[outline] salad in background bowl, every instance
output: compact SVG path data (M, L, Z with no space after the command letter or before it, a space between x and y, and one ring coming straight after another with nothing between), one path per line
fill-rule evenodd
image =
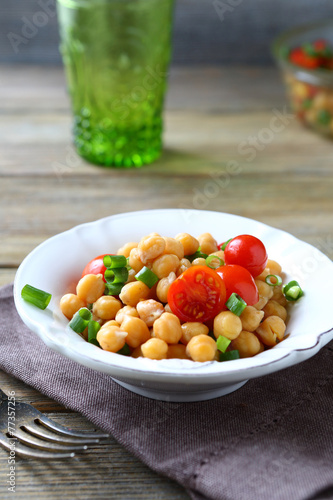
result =
M305 125L316 131L329 137L333 137L333 20L300 27L289 31L278 37L273 46L273 53L276 61L282 71L283 76L292 108L299 120Z
M117 215L75 227L48 240L35 249L22 263L16 275L14 293L16 306L23 321L50 347L79 363L110 375L119 383L128 389L145 396L168 401L196 401L214 398L231 392L241 387L248 379L262 376L298 363L312 356L325 344L333 338L331 314L322 298L333 276L333 263L318 250L286 233L252 220L224 213L190 210L173 209L167 210L154 210ZM213 360L202 362L189 359L152 359L145 357L134 358L107 351L88 342L68 326L68 320L60 309L60 299L70 289L74 290L87 263L99 255L114 253L128 241L140 241L141 237L159 230L165 236L172 237L178 233L186 232L195 235L210 232L220 242L240 234L252 234L263 242L270 258L280 263L284 271L283 282L297 279L305 292L304 296L294 304L287 325L286 339L252 357L223 362ZM21 290L28 283L53 295L48 307L43 311L24 301L21 296ZM49 266L49 262L56 262L56 272Z

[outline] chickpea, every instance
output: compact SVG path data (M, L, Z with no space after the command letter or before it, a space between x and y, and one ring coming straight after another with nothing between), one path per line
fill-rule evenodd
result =
M164 305L165 312L173 313L172 312L172 311L168 303Z
M124 255L127 259L130 255L131 250L138 247L138 243L136 242L128 242L120 248L118 249L117 254L118 255Z
M76 289L76 291L79 298L87 303L93 303L100 297L104 294L105 288L105 283L103 279L103 274L94 275L96 274L88 274L79 280Z
M126 282L127 283L134 282L136 281L135 277L137 273L137 271L135 269L131 268L128 271L128 278Z
M177 276L178 276L184 272L184 271L192 266L191 262L188 259L184 258L180 260L179 265L176 272Z
M147 341L141 345L141 350L144 357L147 358L159 360L167 358L168 349L168 345L165 341L158 338L151 338Z
M142 319L146 324L149 327L153 326L154 322L165 312L162 304L152 299L141 301L137 304L137 311L139 315L140 319Z
M205 258L199 257L195 259L192 262L192 266L198 266L196 265L206 266L206 262Z
M264 351L265 349L265 347L263 343L258 339L260 343L260 349L258 353L258 354Z
M199 335L192 338L189 342L186 347L186 352L189 357L194 361L203 362L210 361L214 360L216 355L217 349L216 342L210 337L206 335Z
M86 306L86 303L76 295L71 293L70 293L63 296L60 301L60 308L63 314L70 320L72 319L72 318L78 310Z
M264 314L266 318L270 316L279 316L285 323L287 316L287 312L286 308L274 300L269 300L265 307L263 309Z
M134 317L130 316L125 316L125 317L121 325L121 329L127 332L126 343L131 347L135 348L149 340L151 336L148 328L145 322L139 318Z
M277 286L273 287L273 293L272 300L276 301L277 302L281 305L285 307L287 304L288 303L282 291L282 284L281 286Z
M104 326L102 327L115 326L119 328L120 328L120 323L115 320L110 320L106 322L102 325Z
M152 260L159 256L164 252L166 244L164 239L160 236L155 233L142 238L139 243L138 247L139 257L141 261L145 264L150 260Z
M180 340L181 343L185 345L195 336L200 335L208 335L209 331L209 327L204 324L199 322L186 322L181 325L182 332L182 336Z
M326 92L320 92L314 97L313 102L313 108L319 111L328 107L329 102L328 100L328 96Z
M279 341L283 339L286 328L284 321L280 317L276 316L270 316L264 320L257 329L256 333L260 340L264 345L272 347Z
M179 319L178 317L171 313L165 312L154 322L153 328L154 336L163 340L169 344L177 344L182 336L182 331Z
M234 350L238 350L241 358L251 357L259 353L261 349L261 345L259 340L254 333L243 330L236 339L232 340L230 344L230 349Z
M297 98L302 99L302 100L307 98L309 95L308 91L308 87L305 83L298 81L293 84L293 93Z
M201 251L206 254L208 255L214 252L218 251L218 246L216 241L210 233L202 233L198 238L199 243Z
M176 280L176 274L173 272L171 272L168 277L164 278L161 279L157 284L156 293L158 300L159 300L163 303L167 303L167 295L172 282Z
M254 305L255 308L259 310L263 308L271 297L272 297L273 293L273 289L274 287L269 285L265 282L257 279L255 279L255 282L258 289L259 295L259 299L258 303Z
M112 296L101 296L93 305L93 313L97 315L100 318L104 320L111 320L115 318L117 313L122 307L121 302Z
M242 329L250 332L254 332L258 327L262 320L264 316L264 312L256 309L255 307L251 306L247 306L243 311L240 316L240 319L242 323Z
M126 315L134 317L139 317L139 315L135 307L133 307L128 305L123 307L117 312L115 319L120 325L124 319Z
M186 346L181 344L173 344L168 346L167 359L189 359L188 355L186 353Z
M106 323L105 322L105 321L99 317L94 313L92 313L92 320L98 322L101 326Z
M97 339L102 349L107 351L116 353L117 352L124 347L126 341L127 333L118 327L113 325L107 326L103 325L97 334Z
M130 251L129 260L130 261L128 261L131 268L135 270L136 273L140 271L144 266L144 263L140 260L138 248L134 248Z
M177 256L179 260L183 259L184 257L184 250L183 246L180 241L176 240L175 238L165 237L163 238L166 244L165 248L164 253L169 254L173 254Z
M271 274L270 270L267 266L262 272L260 275L256 276L256 279L259 280L266 282L265 281L266 277Z
M199 241L189 234L187 233L180 233L175 236L176 240L180 241L184 249L184 255L191 255L197 251L199 247Z
M168 277L171 272L175 272L179 265L179 259L176 255L170 254L164 254L159 257L155 259L152 266L152 270L158 277L160 279Z
M230 311L221 311L214 319L213 331L216 338L217 338L221 335L231 340L235 339L239 335L242 330L242 323L240 318Z
M150 291L149 287L139 280L134 282L128 283L124 285L119 296L120 300L126 305L134 307L137 305L140 300L146 299Z
M268 260L266 266L266 268L268 268L270 272L268 273L271 274L281 276L282 271L282 267L276 261L269 259Z
M212 259L209 264L210 266L216 269L221 266L221 260L222 262L222 266L224 262L224 252L222 251L216 251L218 252L214 252L209 255L211 257L216 257L216 259Z

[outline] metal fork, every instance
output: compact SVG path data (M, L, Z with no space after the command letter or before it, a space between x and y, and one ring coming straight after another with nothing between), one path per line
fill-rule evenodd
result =
M32 458L53 459L74 457L77 452L81 452L87 450L89 444L98 444L101 439L108 438L110 435L96 432L77 432L63 426L53 421L29 404L13 401L0 388L0 445L12 454L14 453L21 457Z

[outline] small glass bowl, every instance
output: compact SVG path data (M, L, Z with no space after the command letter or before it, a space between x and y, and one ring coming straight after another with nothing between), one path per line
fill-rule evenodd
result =
M305 125L320 133L333 138L333 70L327 69L306 69L295 65L288 60L288 56L289 50L320 39L326 40L333 48L333 20L300 27L284 33L276 39L273 45L273 54L277 63L282 71L288 94L292 108L299 120Z

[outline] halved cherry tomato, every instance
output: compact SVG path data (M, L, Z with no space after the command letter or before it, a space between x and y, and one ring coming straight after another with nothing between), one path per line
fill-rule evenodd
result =
M232 293L237 293L247 304L252 306L259 301L259 293L253 277L248 270L241 266L237 265L226 265L218 268L214 271L222 278L226 288L226 301Z
M315 69L319 67L321 63L321 59L314 55L310 55L305 52L302 47L298 47L294 49L293 49L290 54L290 61L294 64L302 67L308 69Z
M226 264L229 265L235 264L243 267L249 271L254 277L258 276L265 268L267 263L268 257L266 249L263 243L257 238L251 235L239 235L231 240L227 245L224 252L224 259Z
M185 322L204 322L217 315L224 307L226 299L226 291L224 283L218 274L212 269L206 266L193 266L181 274L171 285L168 292L168 303L173 313L181 320Z
M94 258L86 265L82 273L82 277L83 277L88 274L102 274L104 280L105 282L104 275L106 268L103 263L103 258L107 255L113 255L111 254L105 254Z

